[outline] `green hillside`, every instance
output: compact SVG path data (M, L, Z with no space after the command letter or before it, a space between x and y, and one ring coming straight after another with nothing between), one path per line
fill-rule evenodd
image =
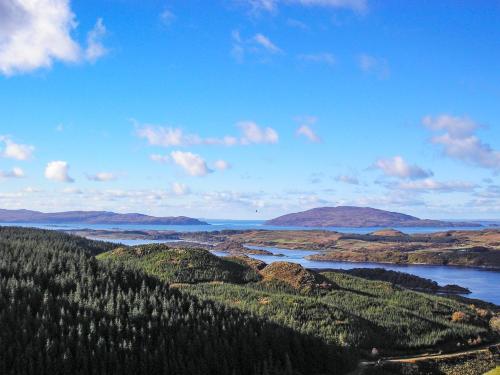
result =
M109 250L114 245L86 240L50 231L0 227L0 342L0 374L22 375L27 374L176 374L183 375L284 374L342 374L353 365L347 352L337 346L245 312L187 294L171 288L162 280L117 262L99 262L92 255ZM225 263L219 274L235 276L230 272L226 274Z
M118 260L126 264L140 268L146 272L170 283L194 283L206 281L221 281L239 283L259 280L259 275L247 265L237 260L220 258L203 249L170 247L162 244L151 244L132 247L120 247L97 257L101 260Z
M299 332L317 337L329 343L368 353L375 347L382 354L393 354L410 352L437 347L445 349L493 340L495 335L488 326L493 312L462 303L453 299L413 291L382 281L373 281L337 272L318 273L306 270L300 265L282 262L252 268L249 261L239 260L240 266L247 270L236 275L256 275L257 271L262 277L237 277L220 275L231 275L229 264L234 264L235 258L220 259L205 250L195 249L177 249L162 245L148 246L119 249L100 255L98 259L111 259L138 267L169 282L190 282L190 285L179 285L182 291L194 295L203 300L212 301L261 317ZM463 318L458 320L451 318L462 314Z

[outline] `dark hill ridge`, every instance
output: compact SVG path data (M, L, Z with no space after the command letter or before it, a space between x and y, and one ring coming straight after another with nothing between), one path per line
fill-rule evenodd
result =
M335 207L324 207L316 208L301 212L284 215L265 222L266 225L283 226L322 227L456 227L471 226L478 227L482 225L476 223L450 222L435 220L420 219L416 217L400 213L381 210L368 207L340 206Z
M14 210L0 209L0 222L21 223L48 223L59 224L64 223L101 224L141 224L164 225L206 225L207 223L196 219L183 216L173 217L157 217L134 213L129 213L123 214L104 211L75 211L48 213L21 209L22 210Z

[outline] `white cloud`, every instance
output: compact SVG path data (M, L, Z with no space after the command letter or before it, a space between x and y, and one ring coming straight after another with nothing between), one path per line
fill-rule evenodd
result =
M150 157L150 159L156 162L161 163L167 163L170 161L170 157L167 155L155 154L151 154Z
M204 138L197 134L185 134L183 130L179 128L167 127L152 125L137 125L136 135L141 138L145 138L149 144L154 146L171 147L175 146L177 147L199 145L210 145L233 146L240 144L245 145L259 143L276 143L278 140L278 135L276 131L270 127L262 128L255 123L250 121L244 121L237 124L242 133L240 137L227 135L222 137L210 137ZM158 162L167 162L169 157L155 154L150 156L151 159Z
M276 45L270 38L261 33L256 34L250 38L243 38L238 30L233 30L231 34L232 42L231 54L237 62L242 63L245 59L245 55L255 55L259 57L267 57L270 55L274 55L283 53L283 50Z
M41 67L50 67L54 59L73 62L79 59L79 46L72 38L69 32L76 27L75 15L71 12L68 0L43 0L33 1L11 0L2 0L0 4L0 53L0 71L6 75L34 70Z
M246 0L246 3L249 4L253 11L265 11L272 12L276 10L279 4L288 5L295 5L311 7L338 8L342 8L351 10L362 13L366 11L368 8L367 0Z
M206 163L199 155L191 153L192 152L173 151L170 155L175 164L176 164L185 170L185 172L192 176L204 176L213 171L208 168Z
M443 182L437 181L428 177L427 179L416 181L403 182L399 186L400 189L408 190L427 191L455 192L460 192L469 191L473 190L476 186L468 182L459 181Z
M21 168L15 167L10 171L0 171L0 179L7 178L20 178L25 177L24 171Z
M102 45L102 39L106 34L106 28L103 23L102 18L99 18L96 23L93 29L88 33L87 38L87 46L85 52L85 59L93 63L106 54L109 51Z
M220 170L226 170L230 168L231 168L231 164L224 160L217 160L214 164L215 169Z
M177 128L157 126L151 125L144 125L137 128L137 135L141 138L146 138L150 145L154 145L166 147L175 146L182 146L201 143L201 141L198 136L184 135L182 129Z
M317 143L317 142L321 142L321 138L316 134L312 128L313 125L317 122L317 118L313 116L303 116L301 117L297 117L295 121L299 122L299 126L296 132L297 135L306 137L309 141Z
M335 178L336 182L337 181L349 184L358 185L359 183L359 181L357 177L348 175L340 175Z
M82 61L87 57L81 46L72 38L71 33L77 26L76 18L71 10L69 0L1 0L0 5L0 73L8 76L18 73L30 72L40 68L50 68L55 61L72 62ZM98 42L90 37L89 48L95 51L90 42Z
M61 182L74 182L74 179L69 176L69 166L67 162L63 161L52 161L47 164L45 171L45 177L50 180Z
M7 158L18 160L27 160L31 158L34 150L34 147L30 145L20 144L14 142L9 138L5 136L0 136L0 142L4 144L3 150L1 151L0 155Z
M108 172L100 172L93 175L87 175L87 179L91 181L100 182L104 182L116 180L117 178L116 174Z
M253 38L254 42L256 43L264 48L268 51L272 53L280 53L283 51L273 43L269 38L264 35L260 33L257 33Z
M420 179L429 177L433 175L431 171L422 169L422 168L416 165L410 165L400 156L396 156L389 159L380 159L375 162L374 167L381 170L385 175L405 179Z
M475 133L480 126L470 119L465 117L458 117L447 115L442 115L435 117L429 116L423 117L422 124L432 131L441 133L431 138L432 143L442 146L444 154L451 158L460 160L472 165L478 166L496 171L500 171L500 151L494 149L488 144L481 141Z
M335 65L336 61L335 57L333 54L329 53L318 53L314 54L304 54L298 55L298 59L307 62L316 63L320 63L325 64L331 66Z
M305 136L307 138L312 142L320 142L321 140L314 132L309 125L301 125L297 130L297 135Z
M173 194L180 196L186 195L190 193L190 188L186 185L181 183L175 182L171 184L171 190Z
M273 128L267 127L261 127L254 122L250 121L244 121L237 123L243 133L240 142L245 145L252 144L268 143L273 144L278 142L279 138L278 134Z
M390 74L389 66L387 60L382 58L378 58L367 54L361 54L358 58L358 63L359 67L362 71L366 73L375 74L378 78L383 79L388 78Z

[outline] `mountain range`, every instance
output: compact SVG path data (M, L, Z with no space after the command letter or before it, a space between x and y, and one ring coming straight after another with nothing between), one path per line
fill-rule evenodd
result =
M400 213L366 207L344 206L339 206L335 207L321 207L295 213L288 214L266 221L264 225L283 226L314 227L460 227L469 226L478 227L482 225L476 223L454 222L424 219Z

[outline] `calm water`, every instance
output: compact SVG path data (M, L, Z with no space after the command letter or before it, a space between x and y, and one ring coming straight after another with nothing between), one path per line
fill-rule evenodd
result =
M33 227L45 229L60 230L80 229L123 230L166 230L180 232L209 231L230 230L249 230L253 229L278 230L320 230L335 231L345 233L349 233L366 234L380 229L380 227L353 228L347 227L296 227L292 226L282 227L270 226L264 225L264 220L205 220L210 225L131 225L87 224L51 224L29 223L0 223L0 226L12 226ZM494 224L500 225L500 222L484 222L485 227L396 227L392 228L409 234L414 233L428 233L451 230L475 230L487 228Z
M307 268L329 269L380 268L409 273L421 277L436 281L439 285L456 284L468 288L472 293L465 296L475 298L494 303L500 306L500 271L494 271L476 268L430 265L400 265L375 263L320 261L307 260L303 257L318 253L318 251L304 250L291 250L269 247L247 246L250 248L267 250L278 255L260 255L248 254L252 257L268 263L279 261L285 261L298 263ZM217 255L226 255L228 254L217 252ZM285 256L278 256L280 254Z

